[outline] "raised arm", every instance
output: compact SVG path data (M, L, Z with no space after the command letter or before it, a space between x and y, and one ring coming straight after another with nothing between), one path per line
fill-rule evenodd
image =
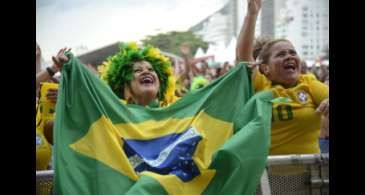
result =
M64 63L65 63L69 60L67 56L66 57L65 53L71 51L71 48L64 47L66 48L61 49L56 56L52 56L52 59L54 63L57 68L62 69Z
M187 43L183 43L180 47L180 49L181 55L184 61L184 67L185 65L184 72L182 75L182 78L184 79L188 79L190 80L192 76L193 78L194 72L194 67L191 66L192 62L191 58L189 56L190 51L190 47Z
M48 70L43 70L36 74L36 89L38 90L39 86L40 88L40 84L41 82L45 82L50 79L51 79L53 75L59 71L57 67L54 65L51 66L46 69Z
M67 51L70 51L70 49L64 48L60 50L56 56L57 57L52 57L54 64L46 69L46 70L41 71L37 74L36 75L36 89L38 89L40 85L41 82L44 82L48 80L56 73L62 68L63 64L64 63L68 60L66 56L63 54Z
M236 49L236 60L238 64L241 61L247 61L251 62L254 61L253 56L253 46L256 22L259 11L261 8L262 0L247 0L247 13L245 17L243 25L238 38Z

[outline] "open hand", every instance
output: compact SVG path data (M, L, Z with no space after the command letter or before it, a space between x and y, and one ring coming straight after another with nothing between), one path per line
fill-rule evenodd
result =
M325 99L325 101L324 99L318 107L316 111L317 113L321 113L324 115L322 116L328 117L329 115L329 99Z
M68 57L65 56L65 52L68 52L72 49L70 48L65 47L65 48L59 50L58 54L56 56L52 56L52 59L56 68L60 70L63 67L64 63L68 61L69 60Z
M180 46L180 50L183 55L189 55L190 53L190 48L189 44L185 42L186 43L184 43Z
M260 9L261 9L262 1L263 0L247 0L247 11L248 15L257 15Z

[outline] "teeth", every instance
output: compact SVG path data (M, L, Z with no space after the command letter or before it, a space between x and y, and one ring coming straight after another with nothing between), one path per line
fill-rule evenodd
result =
M287 63L284 67L288 69L289 68L293 68L294 69L295 68L295 64L293 63Z
M153 79L149 77L145 77L140 81L143 83L153 83Z

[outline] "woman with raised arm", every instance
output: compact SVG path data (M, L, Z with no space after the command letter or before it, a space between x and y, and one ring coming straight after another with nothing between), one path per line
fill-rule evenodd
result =
M270 155L283 154L307 154L320 153L318 141L320 126L321 114L327 118L329 114L329 90L328 86L317 80L313 76L300 74L300 58L291 42L285 39L274 39L267 42L260 50L255 63L253 55L255 27L258 14L261 8L262 0L248 0L247 13L238 40L236 50L236 57L238 62L243 61L247 61L252 62L253 74L252 73L253 84L256 92L264 90L272 90L276 98L281 98L281 101L273 102L271 140ZM260 71L254 66L259 63Z

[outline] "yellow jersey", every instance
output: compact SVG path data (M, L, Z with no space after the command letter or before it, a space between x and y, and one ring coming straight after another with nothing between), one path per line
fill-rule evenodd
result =
M54 119L55 107L55 103L53 103L47 100L46 95L47 90L51 88L56 89L58 88L58 84L52 83L42 83L41 86L40 97L36 115L36 170L47 170L49 163L51 159L52 151L50 143L49 143L44 135L44 126L47 121L52 120Z
M315 113L316 109L320 104L321 102L329 97L329 87L316 79L314 75L308 74L303 74L299 76L297 85L295 87L285 88L283 86L274 84L262 74L258 71L255 71L253 75L253 84L256 92L264 90L272 90L275 98L282 97L287 98L288 102L273 102L271 140L270 155L289 154L307 154L320 153L320 150L318 140L320 129L320 122L321 118L320 114Z
M41 113L41 109L39 108L37 109L36 120L36 170L47 170L49 162L50 162L51 158L51 147L44 135L44 124L45 124L42 120Z

